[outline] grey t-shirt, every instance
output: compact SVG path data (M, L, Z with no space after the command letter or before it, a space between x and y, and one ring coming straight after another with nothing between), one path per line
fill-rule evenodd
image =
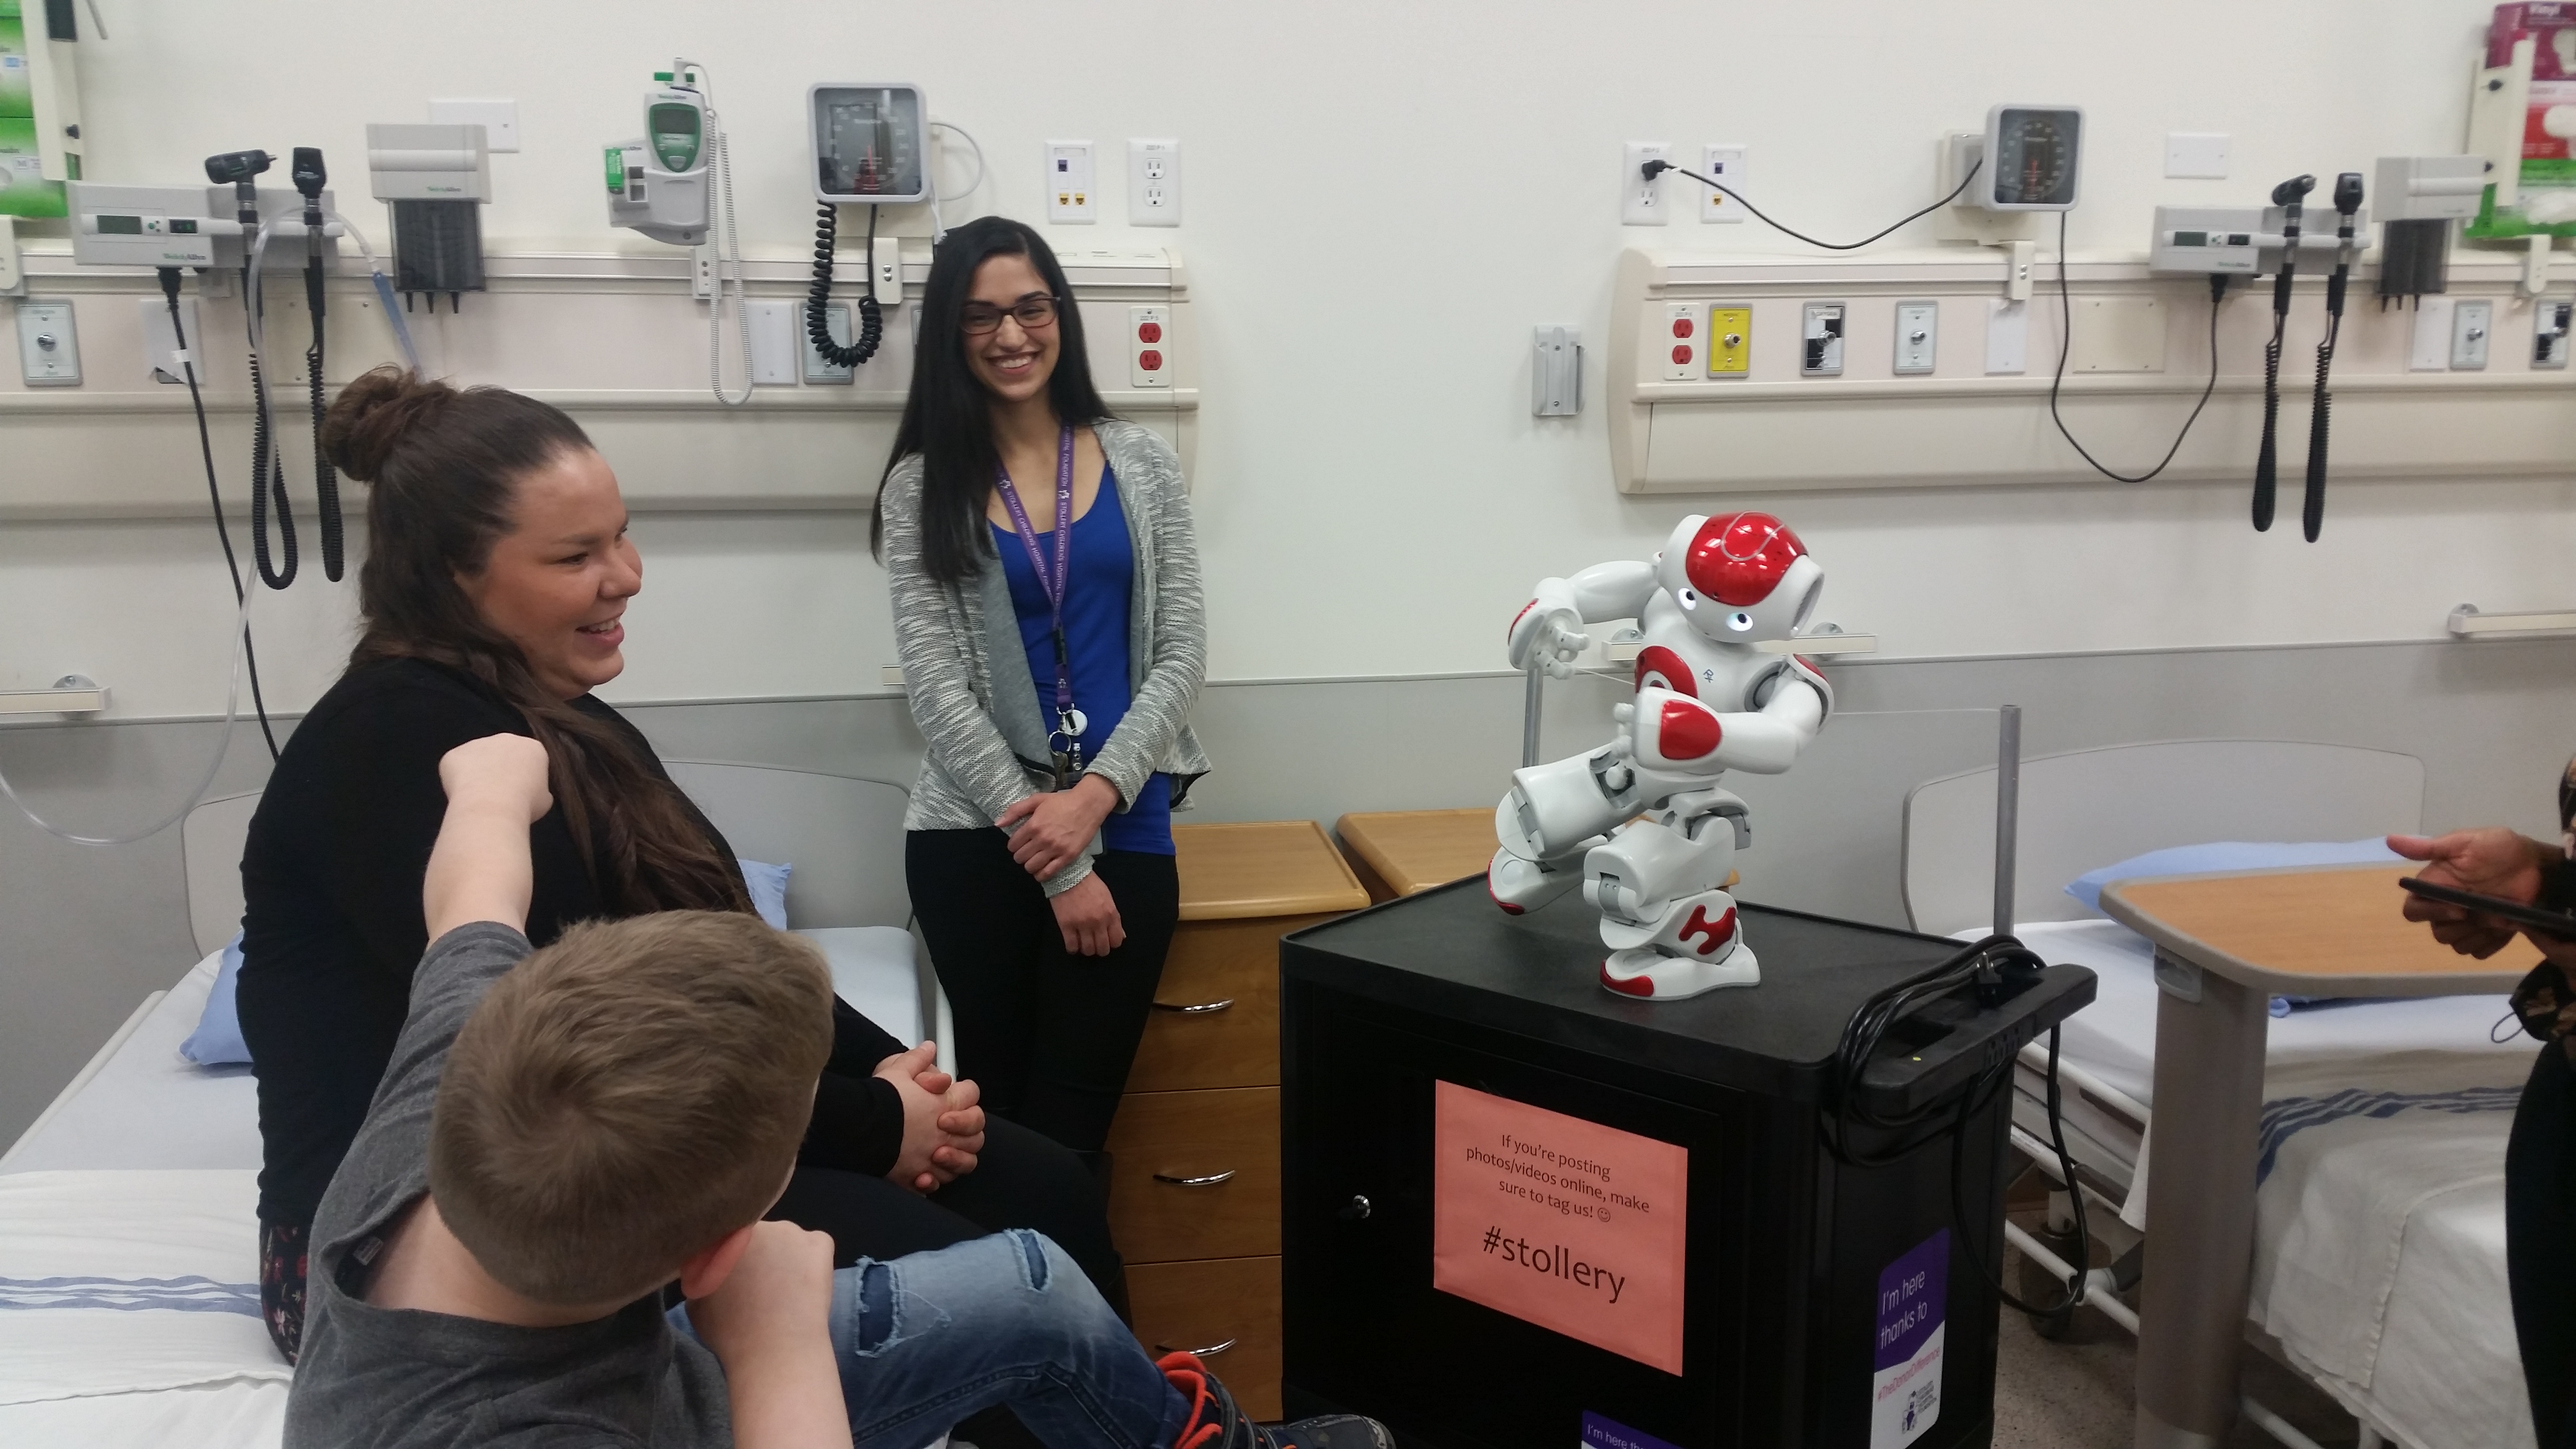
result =
M448 1049L485 990L532 950L522 933L488 921L460 927L430 944L414 974L407 1020L363 1126L331 1182L312 1226L305 1327L284 1430L287 1449L393 1446L731 1446L729 1403L721 1367L708 1349L673 1332L650 1294L605 1319L561 1328L526 1328L418 1310L385 1310L362 1301L370 1271L396 1218L428 1191L426 1164L433 1102Z

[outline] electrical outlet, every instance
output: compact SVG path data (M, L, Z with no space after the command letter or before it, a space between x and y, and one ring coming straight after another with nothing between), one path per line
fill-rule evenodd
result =
M1181 146L1177 140L1131 138L1128 143L1129 181L1129 222L1135 226L1176 227L1181 221Z
M1169 373L1174 342L1170 335L1170 311L1162 306L1129 307L1130 324L1131 386L1138 388L1167 388L1171 385Z
M1096 220L1094 147L1089 140L1050 140L1045 145L1045 180L1049 221L1061 224L1090 224Z
M2460 299L2455 301L2449 362L2451 370L2483 370L2487 364L2491 339L2493 302L2481 299Z
M1700 374L1699 364L1702 354L1704 321L1697 303L1667 303L1664 308L1665 327L1662 334L1650 340L1653 347L1665 350L1666 360L1661 370L1664 380L1695 381Z
M1847 309L1842 303L1810 302L1803 305L1801 374L1808 377L1838 376L1842 373Z
M1748 149L1743 144L1708 144L1704 147L1702 175L1740 191L1744 188ZM1704 223L1739 223L1746 219L1746 210L1741 203L1700 182L1688 182L1700 192L1700 220Z
M1721 306L1710 308L1708 315L1708 377L1749 377L1753 313L1749 306Z
M1621 220L1624 225L1667 225L1667 209L1664 199L1665 175L1660 174L1651 180L1642 179L1642 169L1648 161L1669 159L1670 143L1632 141L1626 144L1623 154Z
M1985 371L1989 375L2013 375L2026 373L2030 309L2029 302L1989 297Z
M851 366L832 362L824 358L804 329L806 324L805 308L799 304L796 320L803 347L803 380L808 385L853 385L854 370ZM826 330L833 342L844 347L852 344L852 309L849 303L831 302L825 308Z
M2534 348L2530 364L2533 369L2564 369L2569 365L2571 324L2576 324L2576 302L2543 300L2535 304Z
M1905 301L1896 303L1893 373L1900 375L1925 375L1934 372L1937 352L1938 303L1933 301Z
M24 382L29 387L78 386L82 380L73 304L70 300L25 298L16 304L16 319Z
M690 249L692 296L699 299L714 299L720 290L720 265L716 249L712 244L701 244Z

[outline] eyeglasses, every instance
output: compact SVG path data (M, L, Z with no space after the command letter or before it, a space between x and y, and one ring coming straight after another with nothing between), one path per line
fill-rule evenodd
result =
M990 334L998 329L1005 314L1014 317L1023 329L1032 331L1052 325L1056 321L1058 299L1049 294L1031 293L1020 298L1008 308L1001 308L979 301L968 301L962 305L959 316L961 330L968 335Z

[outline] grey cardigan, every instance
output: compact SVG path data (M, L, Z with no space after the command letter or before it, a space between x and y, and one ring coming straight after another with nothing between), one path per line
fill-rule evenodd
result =
M916 454L899 460L881 485L881 556L888 573L897 642L909 705L928 748L904 821L906 829L969 829L993 826L1008 805L1051 785L1044 720L1000 561L986 555L975 577L944 585L923 571L920 516L924 461ZM1129 635L1131 704L1089 769L1115 786L1126 811L1155 771L1170 774L1173 809L1182 809L1189 785L1211 768L1186 720L1206 673L1204 602L1192 520L1177 457L1160 437L1139 424L1109 419L1092 426L1117 480L1134 556ZM1081 882L1102 847L1096 835L1081 857L1043 884L1050 898Z

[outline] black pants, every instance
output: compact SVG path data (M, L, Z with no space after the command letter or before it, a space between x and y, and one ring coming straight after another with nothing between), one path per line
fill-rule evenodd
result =
M883 1177L814 1166L799 1166L770 1216L833 1236L836 1267L862 1257L886 1259L947 1246L1005 1228L1022 1227L1041 1231L1063 1247L1123 1319L1127 1316L1123 1264L1112 1243L1099 1185L1087 1166L1070 1150L1028 1129L988 1115L986 1142L976 1170L925 1196Z
M914 831L907 833L907 874L914 911L955 1015L959 1072L981 1084L986 1108L1082 1153L1098 1152L1106 1141L1177 921L1179 884L1173 856L1107 851L1093 865L1117 905L1126 941L1104 958L1070 954L1042 888L1008 853L1008 838L1000 829Z
M2543 1048L2528 1080L2512 1126L2506 1165L2507 1278L2524 1373L2539 1449L2576 1449L2576 1077L2563 1042L2552 1041Z

